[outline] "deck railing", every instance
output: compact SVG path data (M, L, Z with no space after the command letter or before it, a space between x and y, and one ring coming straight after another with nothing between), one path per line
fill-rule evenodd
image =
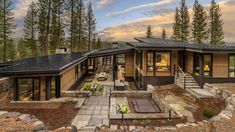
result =
M181 79L179 79L180 81L181 82L183 83L183 88L186 89L186 78L187 76L186 75L180 66L178 64L177 69L177 77ZM181 74L183 76L183 80L182 81L179 74Z

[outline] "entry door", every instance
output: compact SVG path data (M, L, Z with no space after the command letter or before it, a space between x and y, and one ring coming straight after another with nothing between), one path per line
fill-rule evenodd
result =
M183 51L179 51L178 58L178 63L180 67L181 67L184 72L185 72L185 60L186 56L185 58L185 52Z

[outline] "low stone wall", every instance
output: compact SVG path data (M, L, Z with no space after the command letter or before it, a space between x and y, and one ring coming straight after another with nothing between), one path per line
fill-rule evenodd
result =
M0 111L0 116L6 118L17 118L17 121L21 121L27 123L32 127L32 131L41 131L45 130L46 131L47 129L43 122L38 119L33 115L29 114L22 114L18 112L12 112L4 111ZM10 130L13 131L23 131L21 130Z
M14 79L6 78L0 78L0 94L7 91L12 88L14 83L13 80Z
M78 97L81 98L88 97L92 94L88 91L62 91L61 93L61 97Z
M148 91L112 91L111 94L112 97L137 97L135 98L143 97L147 97L151 98L151 95L152 93Z

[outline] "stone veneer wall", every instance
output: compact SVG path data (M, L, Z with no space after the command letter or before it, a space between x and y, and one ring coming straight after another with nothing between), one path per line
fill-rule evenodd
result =
M0 94L9 90L13 87L14 81L13 83L13 79L7 78L0 78Z

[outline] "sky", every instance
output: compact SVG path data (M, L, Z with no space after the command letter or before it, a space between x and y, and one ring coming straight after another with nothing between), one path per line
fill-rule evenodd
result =
M148 25L152 25L153 35L157 37L160 37L163 27L166 31L169 39L172 34L172 24L174 20L175 7L179 6L180 0L85 0L93 2L93 7L97 25L96 24L96 29L99 34L100 38L105 41L133 41L134 37L138 37L145 36L146 28ZM235 0L215 0L220 4L224 24L225 42L235 42L235 24ZM37 0L13 0L14 9L15 13L15 17L17 24L17 28L15 32L14 37L18 38L22 36L23 23L23 19L27 12L28 6L31 2ZM193 15L192 8L194 1L195 0L185 0L189 10L191 19ZM198 1L208 9L211 0L200 0Z

